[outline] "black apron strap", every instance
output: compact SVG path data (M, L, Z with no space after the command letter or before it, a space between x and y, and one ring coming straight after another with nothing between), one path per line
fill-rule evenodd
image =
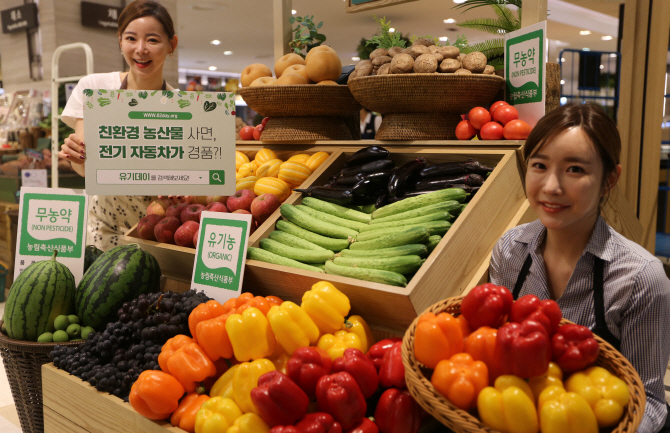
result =
M530 268L532 264L532 258L529 252L518 276L516 283L513 290L513 298L514 300L518 299L521 289L523 285L528 274Z
M598 257L594 257L593 283L594 297L594 311L596 324L593 330L593 332L613 346L616 350L620 351L620 342L608 329L605 317L604 294L604 261Z
M127 73L123 80L120 89L123 90L127 90L128 86L128 74ZM166 90L166 81L164 80L163 79L162 88L161 90Z

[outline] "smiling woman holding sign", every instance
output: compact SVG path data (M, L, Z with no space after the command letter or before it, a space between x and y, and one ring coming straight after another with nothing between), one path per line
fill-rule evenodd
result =
M84 177L86 154L84 136L83 103L83 90L88 89L170 90L175 90L163 80L163 67L168 56L172 57L178 41L170 15L164 6L153 0L135 0L124 8L118 19L118 29L120 51L129 67L129 72L119 72L92 74L81 79L73 91L62 114L62 120L75 129L75 133L66 138L59 154L60 158L69 160L77 173ZM104 250L117 245L119 236L139 221L146 213L147 204L154 198L143 196L92 196L88 220L88 235L87 244L93 244Z

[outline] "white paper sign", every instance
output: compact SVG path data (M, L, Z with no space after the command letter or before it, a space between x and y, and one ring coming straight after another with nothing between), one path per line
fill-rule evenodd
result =
M212 212L202 212L200 223L191 288L204 292L209 296L221 303L231 298L237 297L241 293L251 220L251 214L243 214Z
M47 175L47 169L21 169L22 183L23 188L24 187L48 188Z
M83 190L21 187L14 276L17 276L31 264L39 261L51 259L56 249L57 253L57 261L67 266L74 276L77 285L84 274L84 259L87 219L88 197Z

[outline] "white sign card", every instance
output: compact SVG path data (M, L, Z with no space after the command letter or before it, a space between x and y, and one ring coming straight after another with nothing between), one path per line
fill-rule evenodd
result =
M234 94L221 92L148 91L84 89L85 142L87 151L86 172L86 192L91 195L116 195L129 188L133 195L233 195L235 191L235 111Z
M520 118L533 126L545 115L546 80L545 61L546 21L545 21L505 34L505 68L506 90L506 101L517 108Z
M202 212L200 223L191 288L199 291L203 291L210 297L222 303L241 294L251 221L251 214L243 214L212 212Z
M84 274L84 262L88 201L88 197L83 190L38 188L22 187L20 193L20 201L14 274L15 278L31 264L40 261L50 259L57 249L56 260L69 268L78 284Z
M47 169L21 169L22 184L21 182L22 187L48 188L47 175Z

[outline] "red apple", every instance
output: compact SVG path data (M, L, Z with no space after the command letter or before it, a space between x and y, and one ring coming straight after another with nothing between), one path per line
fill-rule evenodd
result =
M207 196L206 199L206 204L210 204L214 202L219 202L225 205L226 204L229 197L230 196Z
M185 208L189 206L189 203L179 203L181 204L173 205L169 206L166 211L166 217L175 217L179 219L182 212Z
M255 198L251 204L250 210L256 221L257 221L261 224L278 208L279 208L282 202L274 194L266 193Z
M154 231L156 226L163 218L162 216L154 214L146 216L139 221L137 228L137 232L140 238L146 240L150 240L155 241L156 237Z
M185 196L185 199L188 203L193 204L198 204L207 205L206 196Z
M258 225L255 219L252 214L252 217L250 225L250 235L254 233L254 232L258 226ZM252 213L244 209L239 209L234 211L231 213L244 214L250 214Z
M228 211L227 207L223 203L219 202L213 202L208 205L207 205L203 211L220 212L227 213Z
M156 215L162 217L166 216L166 211L164 207L158 202L154 201L148 205L147 210L147 215Z
M201 204L191 204L184 209L180 215L180 219L182 223L186 223L188 221L194 221L199 223L200 219L200 214L205 208L205 206Z
M226 206L230 212L234 212L235 210L242 209L250 211L251 204L256 197L255 193L251 190L247 189L236 191L234 195L229 197Z
M176 230L174 237L175 242L178 246L194 248L193 240L195 235L199 229L199 223L195 221L190 220L187 221Z
M197 247L198 242L199 230L199 229L197 230L193 236L193 243L194 247Z
M172 216L170 217L166 217L159 221L155 227L154 232L157 241L159 242L175 244L174 235L177 229L181 226L181 221L177 218Z

